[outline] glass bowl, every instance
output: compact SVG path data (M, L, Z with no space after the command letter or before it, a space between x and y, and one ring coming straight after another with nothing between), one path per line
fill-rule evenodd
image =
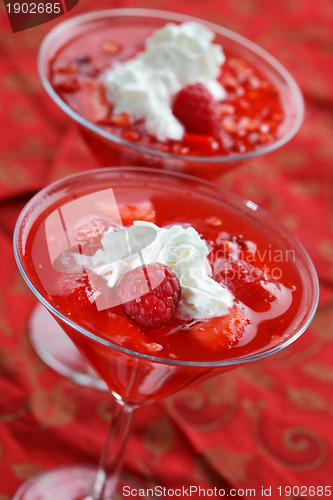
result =
M57 106L76 123L91 150L101 166L145 166L172 170L186 173L208 179L215 179L244 160L271 152L287 143L297 132L303 120L304 110L303 98L297 84L287 70L271 55L253 42L230 30L212 23L186 15L156 10L127 8L129 9L114 9L92 12L74 17L61 23L48 34L41 45L38 57L38 65L40 77L47 92ZM153 31L162 27L168 22L178 23L196 21L206 26L216 34L214 42L221 44L224 50L234 56L243 58L252 64L275 85L279 93L285 117L279 129L278 135L274 141L251 152L217 156L191 156L176 154L142 146L125 140L90 122L75 111L57 94L50 81L50 62L68 41L98 27L110 26L110 37L119 35L119 30L128 27L134 43L139 42Z
M146 168L104 168L78 174L59 181L47 187L34 196L22 211L17 222L14 235L14 251L17 264L25 281L40 302L45 306L107 385L114 398L117 409L112 421L112 427L103 452L99 468L88 467L80 465L58 468L38 475L23 484L16 494L13 500L28 500L32 498L65 498L69 500L87 500L119 498L115 496L125 447L135 410L142 405L176 392L190 384L271 355L290 345L305 331L312 319L317 306L319 292L317 275L308 254L294 236L290 233L273 217L249 200L243 199L211 183L182 174ZM302 286L302 293L292 320L286 324L283 334L267 345L251 350L237 351L237 345L227 349L218 361L188 361L180 359L165 358L134 351L108 340L92 325L88 328L73 321L70 315L62 314L51 302L47 291L41 289L42 277L48 277L48 261L54 248L65 234L70 243L70 227L75 227L84 210L90 209L87 196L81 197L93 188L92 205L105 207L106 191L123 186L123 193L128 193L128 186L133 186L147 198L149 183L171 189L179 189L217 201L226 208L237 212L240 221L251 221L268 232L267 241L278 240L279 246L293 253L293 265L297 266ZM38 233L37 244L28 252L29 233L37 230L36 220L39 228L45 228L44 232ZM164 203L168 208L168 197L163 197ZM63 200L59 208L58 200ZM53 229L49 233L47 227Z

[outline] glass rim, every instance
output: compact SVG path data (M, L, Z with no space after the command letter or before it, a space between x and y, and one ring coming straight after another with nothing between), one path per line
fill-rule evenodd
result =
M38 71L45 90L52 99L67 115L84 128L113 143L127 147L135 151L159 157L196 163L201 162L212 163L231 163L260 156L276 150L291 140L300 128L304 118L304 100L298 85L287 69L272 55L254 42L239 34L229 29L206 20L187 15L169 11L155 9L135 8L118 8L93 11L75 16L60 23L47 34L39 48L37 60ZM200 22L210 28L216 33L226 37L253 52L271 66L285 81L293 96L297 116L292 128L282 137L268 145L251 152L217 156L193 156L170 153L134 144L108 132L84 118L63 101L53 88L44 69L44 55L52 42L65 30L81 23L116 16L135 16L142 17L147 16L179 22L191 21Z
M252 202L222 187L205 180L198 179L187 174L144 167L110 167L85 171L68 176L47 186L32 197L22 210L15 225L13 241L15 259L20 272L25 281L38 300L56 317L81 334L108 347L128 355L162 364L187 367L209 368L230 367L261 359L278 352L291 344L305 332L314 317L319 299L319 283L315 268L306 250L296 237L288 230L272 215ZM245 208L261 213L272 222L277 229L277 233L291 240L297 248L297 255L301 253L313 285L313 292L310 307L306 317L301 320L302 327L293 334L284 342L265 351L256 353L252 355L209 362L176 360L154 356L127 349L101 338L70 320L50 304L38 291L30 280L24 269L19 256L18 247L18 232L25 215L39 200L59 186L78 177L87 177L91 175L114 173L125 173L127 172L170 177L174 179L181 179L204 185L224 194L227 198L238 201Z

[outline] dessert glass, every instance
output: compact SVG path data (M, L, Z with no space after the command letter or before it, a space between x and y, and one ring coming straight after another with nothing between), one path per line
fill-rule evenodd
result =
M74 120L101 166L145 166L166 169L185 173L208 179L215 179L228 170L238 165L240 161L270 152L280 147L290 140L298 130L302 122L304 111L303 98L297 85L287 70L272 56L256 44L236 33L215 24L189 16L164 11L144 9L113 9L88 13L70 19L60 24L47 35L40 48L38 59L38 66L41 79L46 90L57 106L70 118ZM142 146L109 133L105 127L98 126L88 121L66 104L54 89L51 82L50 63L55 57L60 48L72 39L95 29L108 27L112 40L117 39L117 34L123 36L121 30L129 29L127 37L133 38L133 45L140 42L154 31L164 26L168 22L179 23L195 21L206 26L214 32L216 36L214 43L220 44L227 51L231 52L234 57L240 57L248 61L273 83L280 96L284 113L284 118L275 141L252 152L215 156L192 156L176 154Z
M312 262L300 243L270 215L251 202L240 198L206 181L200 181L187 175L144 168L110 168L91 171L68 177L47 187L32 198L19 216L14 235L14 252L18 267L25 281L41 303L45 306L70 337L88 361L104 380L114 398L117 409L115 413L99 467L70 466L45 472L31 479L21 487L13 500L41 498L76 500L110 500L115 497L124 450L135 411L143 404L176 392L190 384L273 354L290 345L305 331L312 319L317 306L319 292L317 276ZM292 320L284 323L282 335L267 344L243 350L227 349L218 361L186 361L181 359L165 358L137 352L108 340L93 327L85 328L72 320L70 315L63 315L54 305L41 285L42 271L37 269L37 263L28 244L30 232L46 223L46 218L59 200L68 204L68 193L76 196L92 186L96 193L112 186L118 189L125 182L144 191L151 181L165 186L214 199L237 214L241 224L251 221L261 225L280 246L294 251L294 262L301 280L301 298ZM76 216L70 217L73 224L80 215L76 209ZM49 238L45 236L45 248L51 249L48 245ZM56 243L58 239L45 232ZM40 255L40 246L36 250ZM163 204L167 205L166 197Z
M243 161L256 156L268 153L282 146L289 141L298 130L303 120L304 108L302 96L298 87L291 75L277 60L256 44L236 33L217 25L185 15L157 10L126 8L128 9L113 9L87 13L70 19L61 23L48 34L41 45L38 58L38 66L41 79L46 91L54 102L68 117L74 121L101 166L145 166L151 168L158 168L186 173L207 179L214 180ZM187 156L174 154L140 146L132 142L124 140L108 132L103 128L91 123L76 112L57 94L50 81L50 62L60 48L74 37L98 26L110 26L110 33L131 26L130 34L134 43L169 22L179 23L187 21L197 21L207 26L216 34L216 42L234 54L247 60L260 69L263 75L272 81L280 93L285 117L278 136L274 142L248 153L217 156ZM31 318L29 329L32 344L42 359L60 373L82 384L105 389L105 384L96 377L93 372L69 342L66 336L61 336L60 327L52 320L44 309L38 305Z

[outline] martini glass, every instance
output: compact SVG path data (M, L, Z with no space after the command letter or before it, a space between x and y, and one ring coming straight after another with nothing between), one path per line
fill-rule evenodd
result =
M176 392L191 384L273 354L290 345L305 331L312 319L316 309L319 291L317 276L313 265L302 244L270 215L256 205L210 183L182 174L143 168L110 168L91 171L68 177L47 187L33 197L23 210L17 222L14 237L14 252L19 269L26 282L38 299L49 311L107 385L115 401L117 409L102 456L99 467L84 467L79 465L52 470L36 476L23 485L15 495L14 500L45 498L73 500L110 500L115 497L124 451L134 414L139 407ZM190 196L199 197L205 204L214 202L216 218L230 212L243 229L250 226L254 240L258 231L264 231L268 242L274 242L280 248L293 253L294 257L290 270L291 275L298 276L298 299L293 299L291 306L293 313L283 324L283 330L265 342L255 337L248 343L233 346L211 360L199 361L153 355L131 349L128 344L112 340L94 323L74 320L70 312L61 311L50 298L49 292L53 282L52 269L61 270L64 275L72 272L61 259L64 254L66 243L70 246L73 232L78 220L90 212L95 214L98 207L112 214L118 224L121 219L122 210L114 200L133 202L133 192L149 204L153 197L165 214L171 209L168 197L156 195L156 190L160 192L181 192ZM122 338L124 328L118 319L112 319L110 326L117 330L114 339ZM180 199L173 213L179 210L177 221L181 220L184 200ZM108 299L97 313L102 315L106 307L111 304ZM84 308L79 317L84 318Z
M282 146L289 141L298 130L303 120L304 108L302 96L298 87L291 75L277 60L256 44L238 34L218 25L186 15L156 10L127 8L104 10L77 16L61 23L48 34L41 45L38 57L38 66L41 80L48 94L54 102L77 126L99 164L105 167L133 165L164 169L187 173L203 178L214 180L243 161L255 156L266 154ZM159 150L140 146L113 135L105 128L94 125L72 109L56 92L51 84L50 64L59 50L74 38L96 29L109 27L111 39L119 37L124 42L129 36L133 45L141 41L153 31L162 27L168 22L180 23L188 21L197 21L211 29L216 35L215 42L221 44L225 51L250 62L269 80L273 83L280 95L284 115L284 119L277 136L273 142L254 151L240 154L216 156L187 156L167 153ZM29 324L29 332L32 343L41 358L55 370L81 384L104 389L105 385L95 374L65 335L61 335L60 327L41 306L37 305Z
M215 179L244 160L271 152L288 142L298 130L303 120L304 110L303 98L297 84L287 70L270 54L253 42L230 30L220 26L191 16L158 10L125 8L97 11L77 16L61 23L48 33L41 46L38 57L38 65L40 77L45 89L56 105L71 119L75 122L101 166L143 166L159 168L182 172L208 179ZM192 21L200 23L208 27L215 35L214 43L220 44L227 54L244 59L252 64L268 81L272 82L280 96L284 117L274 141L253 151L212 156L207 155L197 156L174 154L155 148L141 146L110 133L107 128L93 124L73 109L61 98L52 85L50 62L55 59L59 50L72 40L84 36L90 32L107 29L111 39L127 45L130 39L132 47L139 44L154 31L159 29L169 22L178 24Z

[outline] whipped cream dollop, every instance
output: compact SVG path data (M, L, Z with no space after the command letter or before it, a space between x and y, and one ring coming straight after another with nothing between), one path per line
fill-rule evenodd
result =
M215 36L213 32L206 27L195 22L187 22L179 25L170 23L161 29L154 32L152 36L147 39L145 50L126 62L117 64L105 74L104 83L108 100L114 104L114 113L126 112L138 119L144 119L147 130L159 140L164 141L168 139L181 140L184 133L184 127L172 113L171 104L173 96L186 85L199 82L206 86L217 101L224 98L226 94L224 89L217 80L220 68L226 59L220 45L211 43Z
M135 221L133 225L136 230L137 250L140 246L137 235L142 233L142 240L148 242L147 246L141 245L141 250L129 255L128 242L125 238L119 238L117 242L114 237L116 233L111 230L104 234L101 242L103 248L97 250L92 260L94 272L104 277L107 281L107 285L112 288L116 285L125 273L142 265L158 262L170 267L178 278L181 286L181 298L179 306L180 312L186 316L195 319L199 319L225 315L233 303L233 296L229 290L210 277L211 269L207 257L209 251L205 242L193 227L184 227L177 225L167 228L161 228L152 223L141 221ZM150 237L153 229L154 239Z

